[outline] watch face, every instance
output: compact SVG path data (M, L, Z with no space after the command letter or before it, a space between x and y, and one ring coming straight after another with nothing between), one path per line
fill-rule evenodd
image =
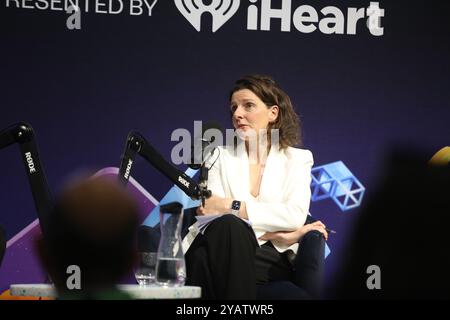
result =
M232 210L239 210L240 208L240 201L233 201L232 204Z

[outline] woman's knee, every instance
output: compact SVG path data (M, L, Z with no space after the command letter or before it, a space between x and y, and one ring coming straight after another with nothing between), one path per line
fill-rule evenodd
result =
M239 218L231 214L225 214L220 217L216 219L211 223L210 227L213 227L213 229L219 228L226 229L232 228L235 229L245 228L248 229L244 221L243 221Z
M300 245L296 256L295 261L300 261L301 264L308 265L319 265L323 264L324 257L325 253L325 239L322 233L316 230L312 230L305 234L302 238L299 243Z
M302 237L302 241L303 240L317 241L325 243L325 239L323 235L320 231L314 230L312 230L308 232Z
M226 214L214 220L206 230L205 234L206 238L210 238L231 239L237 240L241 242L246 241L253 244L257 244L256 238L252 229L248 224L241 219L233 215L229 214Z

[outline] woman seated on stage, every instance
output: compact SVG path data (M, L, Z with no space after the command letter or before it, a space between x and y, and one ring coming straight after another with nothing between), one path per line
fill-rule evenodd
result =
M219 148L219 155L209 172L208 188L214 193L197 211L198 215L224 214L209 225L203 235L193 224L185 240L191 245L186 253L188 284L202 286L202 294L205 299L236 299L275 298L286 299L319 298L323 274L324 242L328 236L325 226L320 220L310 224L305 224L308 215L311 194L310 187L313 158L310 151L293 147L300 144L300 121L287 94L269 76L250 75L236 81L235 85L230 94L230 114L238 138L235 142Z

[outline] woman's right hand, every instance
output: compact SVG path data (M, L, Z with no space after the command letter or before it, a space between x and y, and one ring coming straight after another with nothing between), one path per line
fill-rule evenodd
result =
M326 226L319 220L312 223L304 225L297 230L299 233L299 241L307 232L315 230L318 231L324 235L325 240L328 240L328 233L326 230Z

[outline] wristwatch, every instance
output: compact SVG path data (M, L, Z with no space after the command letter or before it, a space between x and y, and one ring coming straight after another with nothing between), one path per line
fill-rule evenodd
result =
M241 205L241 201L235 200L233 200L232 203L231 210L231 214L232 214L238 217L239 212Z

